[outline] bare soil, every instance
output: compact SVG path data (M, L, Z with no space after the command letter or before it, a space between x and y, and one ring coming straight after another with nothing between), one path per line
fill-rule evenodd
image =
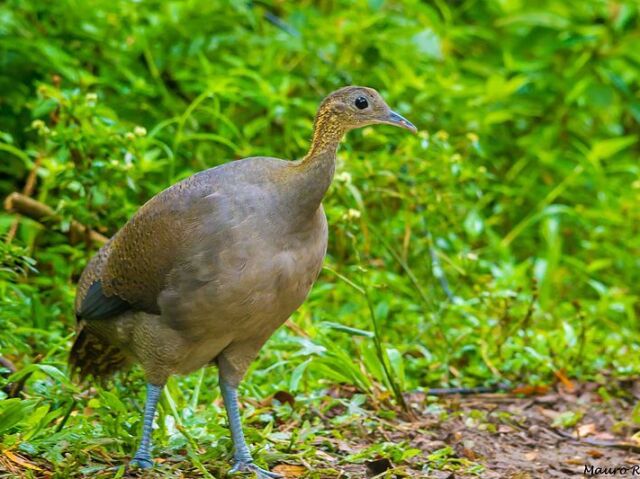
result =
M343 442L342 448L353 454L354 449L367 447L379 441L407 442L407 447L419 449L423 453L412 458L405 465L382 471L395 465L385 457L367 464L334 466L341 473L321 477L373 477L378 472L380 477L410 477L448 479L474 477L508 479L591 477L640 477L640 442L637 435L638 425L632 423L632 408L638 400L632 392L638 385L632 385L622 397L602 398L597 384L571 385L572 392L561 386L558 391L536 396L505 394L489 394L440 398L435 401L421 394L412 395L409 400L414 410L421 412L416 420L384 422L366 437ZM340 443L332 451L325 451L334 464L340 462Z

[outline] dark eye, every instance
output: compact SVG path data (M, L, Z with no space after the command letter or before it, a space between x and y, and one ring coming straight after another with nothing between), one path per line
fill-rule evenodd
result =
M362 110L368 107L368 102L366 98L361 96L362 97L358 97L355 101L355 105L357 108Z

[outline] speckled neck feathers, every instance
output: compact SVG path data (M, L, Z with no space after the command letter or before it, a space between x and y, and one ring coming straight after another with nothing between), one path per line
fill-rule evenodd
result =
M322 103L314 121L314 126L313 135L309 151L305 157L303 162L313 162L314 158L325 153L331 153L335 156L338 146L347 129L345 125L340 121L339 116L332 105Z
M297 163L293 180L294 193L295 197L292 206L299 215L309 217L318 209L324 196L330 185L334 175L336 155L339 144L347 129L340 121L339 117L330 105L322 103L315 119L313 135L309 151L301 161Z

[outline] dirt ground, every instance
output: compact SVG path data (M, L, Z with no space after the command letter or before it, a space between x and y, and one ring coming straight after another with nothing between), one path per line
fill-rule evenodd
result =
M632 423L633 399L611 398L604 402L596 384L582 384L569 392L562 386L558 392L524 398L507 394L488 394L469 397L448 397L427 405L423 418L414 423L398 424L398 437L410 437L409 444L425 452L428 460L425 468L424 458L416 458L414 469L406 472L410 477L457 478L469 477L527 479L601 476L640 477L640 439L634 435L639 425ZM453 450L442 459L434 451L446 450L447 446ZM426 398L415 397L414 406L427 403ZM473 472L472 463L482 466L482 470Z
M552 393L528 388L521 394L488 394L431 398L421 394L410 395L409 400L413 408L421 413L415 421L385 422L367 438L362 447L380 441L403 442L423 452L408 461L411 466L395 467L392 461L384 457L359 465L332 466L341 473L337 475L328 474L321 477L411 477L445 479L479 477L489 479L522 479L588 477L640 477L640 434L634 436L640 425L632 421L634 404L638 402L638 385L627 385L620 397L608 397L597 384L571 385L570 392L562 386ZM326 455L330 462L339 462L336 452L346 447L353 454L352 441L337 441Z

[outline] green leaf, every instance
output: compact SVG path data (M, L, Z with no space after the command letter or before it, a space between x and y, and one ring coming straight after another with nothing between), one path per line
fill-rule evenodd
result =
M343 324L331 322L322 322L321 326L334 330L342 332L347 333L354 336L361 336L371 338L375 337L373 332L347 326Z
M292 371L291 376L289 382L289 390L292 392L298 391L299 384L305 371L307 367L311 361L311 358L310 358L300 364Z
M38 399L22 400L15 398L0 401L0 434L4 434L12 428L28 417L41 400Z
M593 145L589 155L592 160L599 160L606 159L624 150L637 142L638 137L634 135L597 141Z
M566 411L561 413L554 419L553 424L554 427L558 427L567 428L575 426L582 418L584 415L584 413L577 411Z
M477 238L482 232L484 228L484 223L482 218L479 213L476 209L471 209L467 215L463 223L465 230L471 238Z

